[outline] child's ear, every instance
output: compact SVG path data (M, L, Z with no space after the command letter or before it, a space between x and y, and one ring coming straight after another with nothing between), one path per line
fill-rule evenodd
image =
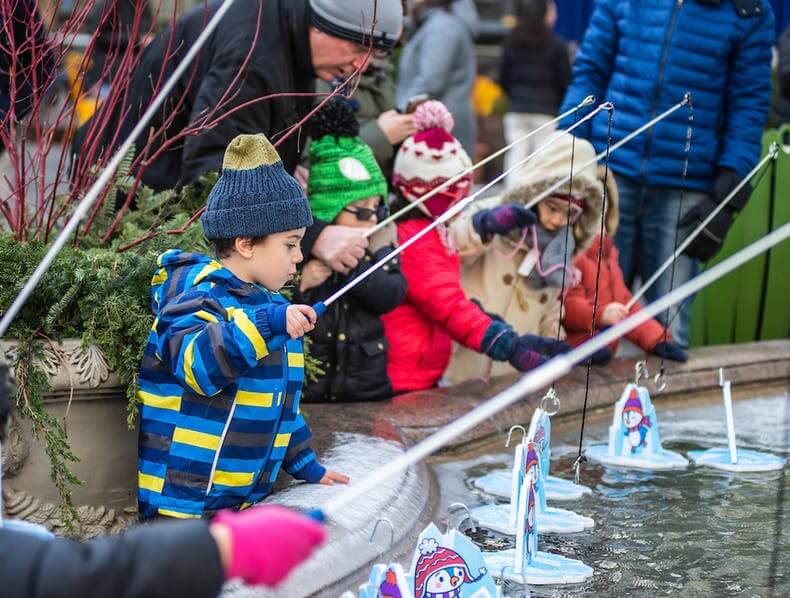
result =
M253 242L252 238L246 237L237 237L234 241L234 248L237 253L243 258L248 259L252 257L253 253Z

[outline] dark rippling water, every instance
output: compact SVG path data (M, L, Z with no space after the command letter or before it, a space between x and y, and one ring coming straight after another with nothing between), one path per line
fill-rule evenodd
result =
M550 503L594 518L597 526L589 532L563 536L541 535L538 549L580 559L595 569L595 577L582 584L559 586L530 586L532 596L651 596L674 595L703 596L790 596L790 477L787 465L784 471L758 474L736 474L692 466L684 471L656 472L615 469L588 462L583 468L583 482L595 491L580 501ZM786 395L734 402L738 446L790 456L790 396ZM719 405L669 410L657 403L663 446L682 453L692 449L726 446L723 408ZM470 479L509 463L511 453L500 453L462 462L435 465L442 488L442 504L460 501L470 506L490 502L490 498L471 488ZM572 430L556 430L552 444L552 474L567 477L575 457L574 442L578 444L578 429ZM514 539L483 531L466 532L487 551L513 547ZM605 442L609 419L587 428L585 435L591 443ZM518 586L507 585L508 596L526 595Z

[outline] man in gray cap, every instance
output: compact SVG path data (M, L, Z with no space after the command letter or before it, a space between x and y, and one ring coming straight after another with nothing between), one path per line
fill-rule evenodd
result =
M366 68L365 59L371 44L376 55L390 53L402 30L402 6L399 0L236 0L201 50L194 67L187 70L158 115L152 120L149 131L161 133L155 137L141 136L136 143L137 157L144 154L147 162L141 181L156 191L194 182L203 173L220 170L226 145L239 134L262 133L275 142L282 133L309 113L315 98L304 95L315 91L315 76L328 80ZM77 132L72 151L78 160L73 173L76 180L87 174L92 165L113 152L127 137L161 85L189 49L222 2L214 0L205 8L202 4L189 11L170 28L164 29L146 49L131 79L126 102L107 103ZM322 235L322 258L338 267L354 267L364 251L364 241L331 231ZM277 147L287 171L293 173L308 135L295 133ZM342 265L337 254L345 254ZM286 94L262 100L272 94Z

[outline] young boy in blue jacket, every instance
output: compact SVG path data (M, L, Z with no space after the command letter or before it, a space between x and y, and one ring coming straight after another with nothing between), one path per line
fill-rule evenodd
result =
M156 317L146 347L140 371L138 396L141 416L138 456L138 507L142 520L160 516L184 518L207 516L222 508L243 509L268 496L282 466L294 478L312 483L347 483L348 477L327 470L318 463L310 445L311 433L299 409L304 373L303 335L314 327L317 315L308 305L292 305L277 292L295 273L302 256L300 242L312 219L308 202L297 182L284 169L277 152L263 135L240 135L227 147L220 179L210 193L202 222L206 238L213 243L218 259L174 249L161 254L152 282L152 308ZM281 347L269 349L269 345L278 336L288 337Z

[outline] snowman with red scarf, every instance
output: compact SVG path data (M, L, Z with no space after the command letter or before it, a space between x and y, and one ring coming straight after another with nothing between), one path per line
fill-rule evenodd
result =
M454 550L440 546L434 538L426 538L419 545L420 554L415 569L415 598L457 598L461 595L462 585L479 582L487 572L486 568L480 568L476 578L471 574L465 560Z

